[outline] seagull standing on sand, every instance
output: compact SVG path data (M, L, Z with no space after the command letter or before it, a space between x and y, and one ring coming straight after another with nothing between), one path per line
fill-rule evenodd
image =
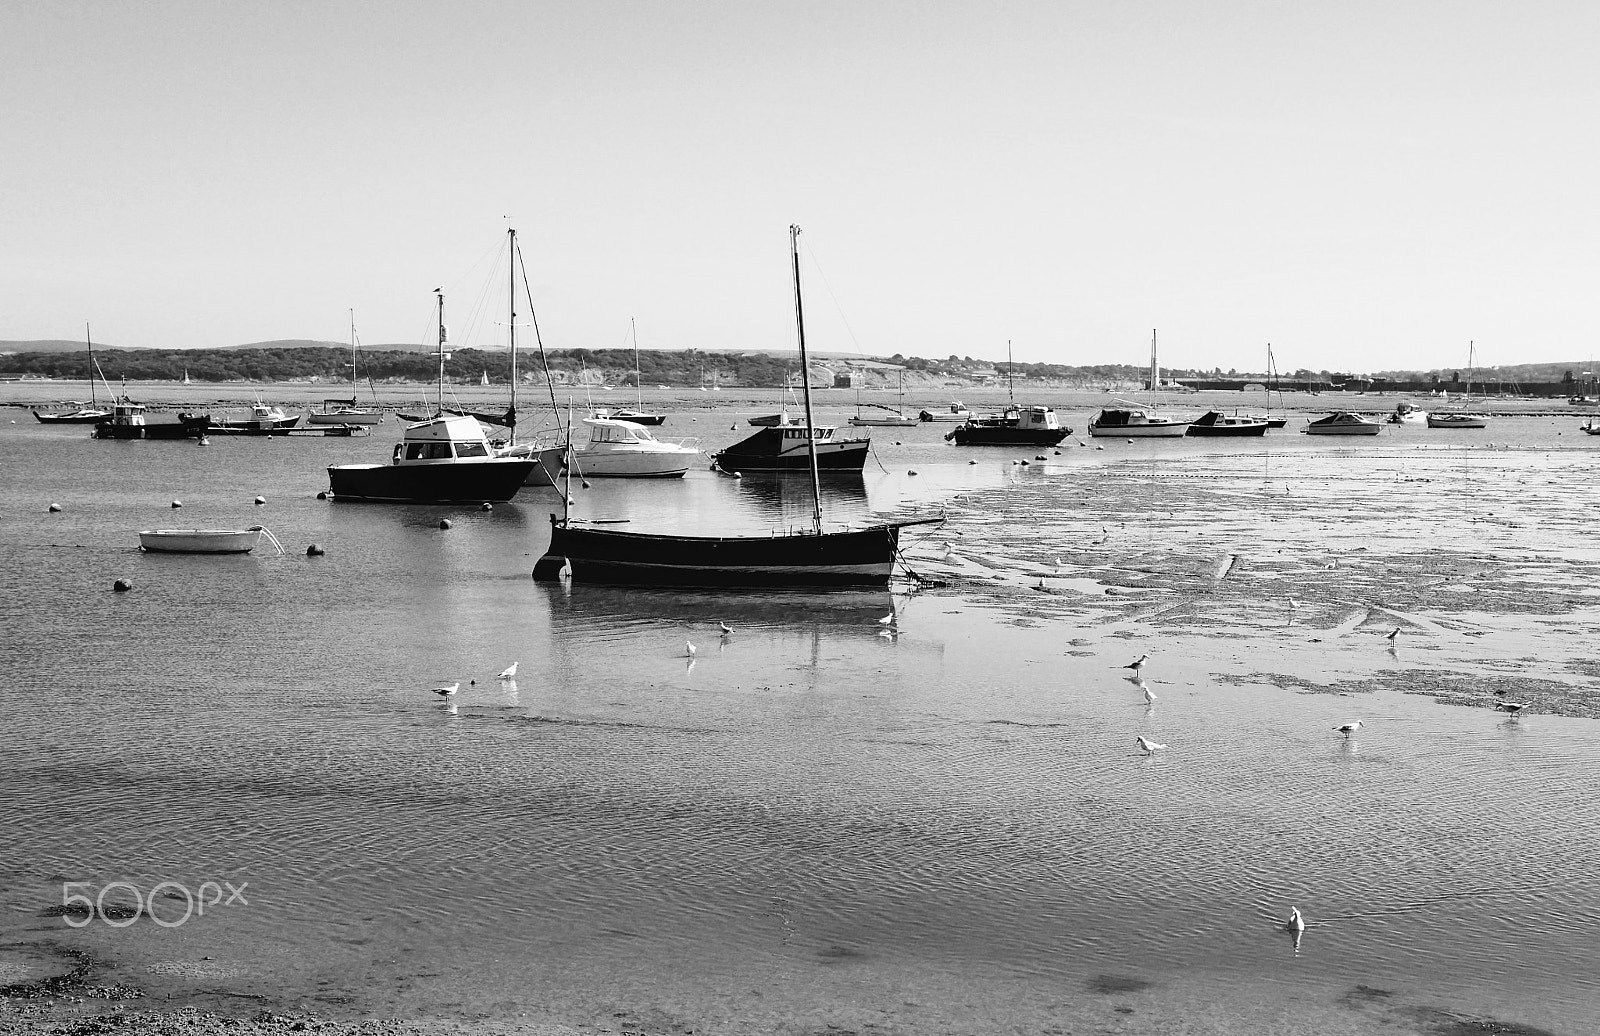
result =
M686 643L686 657L692 658L696 655L697 649L691 640Z
M1385 638L1391 642L1395 640L1399 632L1401 632L1401 627L1397 626L1392 631L1385 635Z
M878 621L881 625L892 626L896 623L896 614L892 610L889 614L879 619Z
M1136 740L1140 749L1147 754L1152 754L1157 751L1164 750L1168 747L1165 744L1153 742L1141 735L1138 735Z
M1299 609L1303 603L1291 596L1287 599L1290 610L1295 610Z
M433 692L444 698L448 698L456 695L459 687L459 681L449 685L432 688Z
M500 672L497 678L502 681L508 681L515 678L518 668L519 662L513 662L510 666Z
M1136 660L1120 668L1131 669L1136 676L1139 673L1143 666L1150 656L1149 653L1143 653Z
M719 622L719 629L723 637L730 635L734 630L724 622Z
M1363 726L1362 721L1356 721L1335 726L1333 729L1347 737L1354 733Z
M1530 703L1526 703L1505 701L1494 702L1494 706L1497 711L1509 713L1513 716L1517 716L1524 710L1530 707Z
M1152 704L1157 700L1157 696L1149 688L1146 684L1141 681L1139 685L1142 690L1144 698L1147 704Z

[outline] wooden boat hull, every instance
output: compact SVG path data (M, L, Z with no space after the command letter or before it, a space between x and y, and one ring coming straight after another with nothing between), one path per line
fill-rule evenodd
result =
M810 469L810 457L805 442L805 425L785 425L772 428L766 428L714 455L715 466L726 472L777 471L802 471ZM817 468L823 471L862 470L871 445L870 439L854 439L840 440L825 439L815 442Z
M899 530L907 523L877 525L866 529L817 534L810 532L741 537L699 537L637 533L566 525L552 515L552 542L533 570L534 580L556 581L567 571L574 582L685 587L867 587L888 585L897 554Z
M918 419L907 417L851 417L848 422L852 426L863 427L916 427L922 423Z
M261 534L260 528L244 530L144 530L138 533L142 550L155 553L238 554L248 553L258 545Z
M458 462L420 465L370 464L333 465L328 468L331 497L337 501L404 503L467 503L502 502L512 499L536 465L532 459L497 458L473 463Z

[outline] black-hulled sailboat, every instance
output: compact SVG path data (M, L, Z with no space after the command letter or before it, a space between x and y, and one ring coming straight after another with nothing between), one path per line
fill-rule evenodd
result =
M112 412L99 407L95 385L96 372L92 351L92 339L89 332L89 326L86 322L86 339L89 369L88 373L91 390L91 400L88 405L76 404L76 410L49 413L42 413L36 410L32 412L38 422L49 424L95 424L111 420L113 416Z
M590 527L552 515L551 543L532 571L536 580L555 581L568 574L574 582L651 585L682 588L747 587L767 589L833 587L880 587L889 584L898 551L899 531L906 526L942 521L937 518L876 524L865 528L824 531L816 441L807 437L813 508L812 527L757 536L686 536L618 531ZM802 371L807 365L798 252L799 226L790 226L798 346ZM809 380L803 380L806 427L811 427L812 412Z

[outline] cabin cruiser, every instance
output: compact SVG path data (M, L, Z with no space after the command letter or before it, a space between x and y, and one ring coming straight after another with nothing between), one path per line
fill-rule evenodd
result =
M945 439L959 445L1022 445L1043 447L1056 445L1071 432L1071 428L1062 426L1051 407L1039 405L1023 407L1011 405L1001 414L978 418L972 418L945 435Z
M1309 422L1302 430L1303 434L1320 435L1378 435L1382 428L1380 423L1351 412L1335 412L1323 418Z
M809 441L814 442L817 468L821 470L862 470L871 444L870 438L836 438L834 426L812 426L802 423L785 423L775 426L762 427L745 439L713 455L713 465L724 472L775 471L797 471L810 469Z
M1091 437L1183 437L1192 422L1158 416L1141 409L1131 408L1104 408L1089 422L1088 430Z
M407 426L388 464L346 464L328 466L332 498L339 500L432 503L499 502L512 499L536 463L532 458L499 456L476 418L445 415Z
M684 476L691 462L701 455L701 450L684 442L674 443L656 439L648 429L628 421L603 418L588 418L581 421L591 430L588 442L574 445L568 463L575 473L583 477L648 478L671 478Z

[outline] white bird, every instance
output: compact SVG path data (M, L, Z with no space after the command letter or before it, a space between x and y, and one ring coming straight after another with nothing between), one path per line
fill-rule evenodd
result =
M518 669L519 662L513 662L510 666L500 672L498 678L503 681L510 680L515 677Z
M1347 737L1363 726L1363 722L1358 720L1353 722L1339 725L1332 728L1336 731L1341 733Z
M1395 640L1399 632L1401 632L1401 627L1396 626L1392 631L1385 635L1385 639L1392 641Z
M1141 682L1140 686L1142 690L1145 701L1152 704L1157 700L1157 696L1151 691L1147 685Z
M459 687L459 681L449 685L433 688L433 692L443 697L447 698L456 695Z
M1286 929L1297 934L1305 931L1305 922L1302 914L1297 908L1291 908L1290 915L1285 925Z
M1132 662L1122 667L1131 670L1137 674L1150 656L1149 653L1144 653Z
M696 647L691 641L686 643L686 657L694 657L697 651Z
M719 621L719 628L722 635L726 636L732 633L733 629L724 622Z
M1291 596L1287 598L1288 604L1291 610L1298 610L1302 605L1303 603Z
M1141 750L1148 754L1152 754L1157 751L1164 750L1168 747L1165 744L1153 742L1141 735L1138 735L1136 740Z
M1496 710L1509 713L1515 716L1530 706L1530 703L1502 701L1493 703Z
M892 612L878 620L879 623L886 626L893 625L896 621L896 614Z

